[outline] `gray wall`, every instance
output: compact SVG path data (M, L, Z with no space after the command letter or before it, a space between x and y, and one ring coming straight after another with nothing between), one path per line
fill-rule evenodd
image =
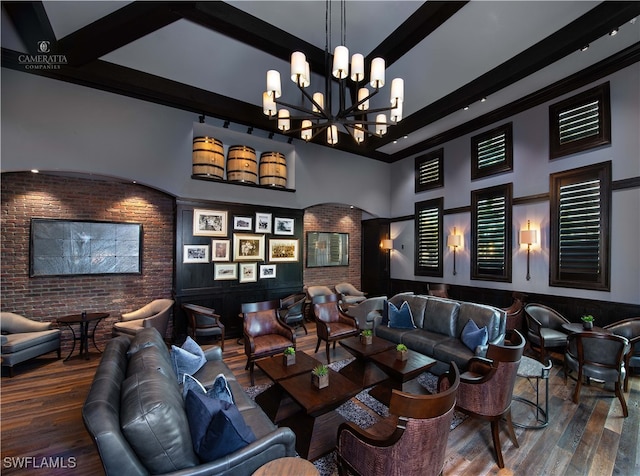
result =
M640 177L640 64L636 64L577 91L477 131L444 144L445 166L445 188L414 194L414 158L409 158L393 166L392 177L391 204L391 216L413 215L415 202L444 196L444 210L470 206L472 190L513 182L514 198L526 197L549 192L549 174L611 160L613 165L613 181ZM414 221L392 223L391 233L395 248L392 253L391 278L487 287L500 289L628 303L640 304L640 253L638 243L640 232L640 188L613 191L611 226L611 292L569 289L549 286L549 201L513 206L513 268L512 283L497 283L470 280L470 213L448 214L444 216L445 236L452 233L454 225L464 236L464 246L456 255L457 276L453 276L453 254L448 248L444 252L444 278L414 277ZM548 120L548 105L609 80L611 85L612 145L549 161ZM512 172L471 181L470 162L470 137L509 121L513 121L514 167ZM526 225L528 219L540 232L540 244L531 251L531 281L526 281L526 247L518 243L518 231Z
M389 185L390 165L358 156L295 140L295 164L290 164L291 171L295 170L295 193L291 193L220 183L191 180L191 153L194 123L199 118L195 114L84 87L2 68L2 172L29 170L35 168L45 171L80 172L136 181L171 194L177 197L286 207L303 209L313 205L328 203L341 203L355 206L375 217L389 217ZM244 145L251 145L252 139L264 144L269 139L244 134L247 138ZM223 122L208 118L206 122L221 127ZM283 138L279 136L280 146L287 146Z

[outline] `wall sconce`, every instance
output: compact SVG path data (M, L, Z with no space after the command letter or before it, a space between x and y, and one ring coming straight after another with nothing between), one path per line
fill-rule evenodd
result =
M383 250L387 251L391 251L393 248L393 240L389 239L383 239L380 244L380 248Z
M527 270L526 279L530 281L530 255L531 245L535 245L538 241L537 236L537 230L531 230L530 225L530 220L527 220L527 230L520 230L519 237L520 244L527 244Z
M447 246L453 248L453 275L457 275L456 268L456 249L462 245L462 235L456 234L456 227L454 227L453 233L447 237Z

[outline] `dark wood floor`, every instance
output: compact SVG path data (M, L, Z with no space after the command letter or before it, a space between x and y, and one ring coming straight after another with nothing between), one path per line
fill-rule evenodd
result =
M630 392L625 394L629 409L629 417L623 419L619 402L610 393L584 386L579 406L570 401L574 383L571 379L565 386L561 365L555 360L550 379L550 425L544 430L516 429L520 448L515 448L505 432L501 433L506 468L499 470L492 457L490 424L469 418L450 433L444 475L616 475L627 476L640 475L640 452L638 445L640 414L640 377L632 376ZM1 474L28 475L98 475L103 473L98 454L82 422L81 409L101 354L93 352L89 361L73 357L67 362L55 359L55 353L19 366L13 379L3 374L1 385ZM243 386L249 386L248 372L244 370L245 360L243 348L234 338L225 342L224 358ZM315 327L311 323L307 337L302 329L298 330L298 348L312 355L315 349ZM532 389L527 380L519 378L514 393L532 398ZM514 419L529 418L526 407L514 405ZM332 361L351 356L338 346ZM256 368L256 384L267 383L268 379ZM325 361L322 348L315 358Z

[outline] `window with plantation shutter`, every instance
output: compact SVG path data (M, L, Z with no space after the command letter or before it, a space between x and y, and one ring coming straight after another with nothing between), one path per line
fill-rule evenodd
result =
M550 107L550 155L551 159L579 152L611 143L610 110L610 102L609 83L606 83L567 99Z
M440 149L415 158L415 193L444 186L444 173L443 169L444 153L444 149Z
M475 279L511 282L511 254L512 240L511 219L512 197L512 183L480 190L472 191L472 257L471 278Z
M609 250L608 235L610 214L611 174L611 162L604 163L551 175L551 208L550 212L551 222L551 242L550 285L557 286L604 290L609 290Z
M443 273L442 256L443 256L442 231L443 203L443 198L429 200L415 203L415 262L414 267L415 275L424 276L433 276L442 277Z
M513 170L513 154L512 131L512 122L490 130L471 138L471 175L472 179L479 178L507 171Z

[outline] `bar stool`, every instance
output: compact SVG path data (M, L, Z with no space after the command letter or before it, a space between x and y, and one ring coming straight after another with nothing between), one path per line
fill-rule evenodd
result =
M521 402L532 407L536 410L536 423L529 425L513 421L513 425L521 428L530 429L541 429L547 427L549 420L549 376L552 363L550 358L546 367L543 363L523 355L517 372L517 376L526 378L532 386L536 394L536 398L535 402L519 396L514 396L513 400ZM545 395L544 410L540 405L540 379L545 380ZM534 386L532 379L536 381Z

